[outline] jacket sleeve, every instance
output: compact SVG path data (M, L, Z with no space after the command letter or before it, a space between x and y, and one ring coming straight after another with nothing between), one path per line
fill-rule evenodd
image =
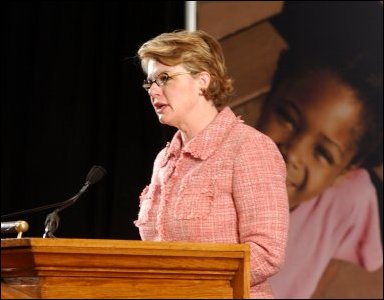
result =
M233 183L233 194L236 207L238 213L240 242L249 244L251 252L250 259L250 285L252 286L263 282L278 271L284 262L288 231L289 215L289 209L286 185L286 169L284 161L274 142L267 136L260 134L255 138L249 139L240 145L235 161Z

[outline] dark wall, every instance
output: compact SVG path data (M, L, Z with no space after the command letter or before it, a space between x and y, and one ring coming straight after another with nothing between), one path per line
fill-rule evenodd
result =
M87 173L93 165L102 165L109 173L79 199L77 203L60 213L60 224L56 237L110 238L138 239L139 235L133 224L138 212L138 196L150 179L153 159L172 134L172 130L160 125L145 92L140 86L144 77L135 55L140 44L162 32L184 28L184 1L133 2L129 1L2 1L1 5L1 72L1 215L66 200L76 194L84 184ZM45 216L53 210L1 219L5 221L22 219L29 222L30 229L25 236L43 236Z

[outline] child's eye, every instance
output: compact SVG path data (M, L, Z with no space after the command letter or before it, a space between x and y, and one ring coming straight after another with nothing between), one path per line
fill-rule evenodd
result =
M325 148L321 146L317 146L315 150L317 154L318 154L325 159L328 163L329 164L333 164L334 162L333 156Z
M279 119L284 123L285 123L291 127L291 129L295 130L297 126L294 120L290 115L289 112L282 107L278 107L276 110L276 114L277 114Z

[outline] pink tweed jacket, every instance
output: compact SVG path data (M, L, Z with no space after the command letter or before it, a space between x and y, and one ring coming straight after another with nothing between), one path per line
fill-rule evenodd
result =
M170 143L160 152L155 160L151 182L143 191L140 197L140 208L138 219L134 223L138 227L142 240L157 241L175 241L229 243L245 243L250 245L251 253L251 298L274 298L267 279L279 270L284 260L287 239L289 212L286 185L286 171L285 164L276 146L270 139L235 116L230 108L226 106L207 127L182 148L181 135L178 130Z

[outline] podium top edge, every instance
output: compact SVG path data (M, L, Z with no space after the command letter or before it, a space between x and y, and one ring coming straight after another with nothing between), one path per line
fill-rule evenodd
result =
M29 247L72 247L95 248L119 248L142 249L142 248L151 249L187 250L223 251L234 251L249 252L249 245L245 244L214 243L200 242L182 242L177 241L167 242L151 241L129 240L99 239L60 238L8 238L4 239L1 239L1 249L20 247L22 248Z

